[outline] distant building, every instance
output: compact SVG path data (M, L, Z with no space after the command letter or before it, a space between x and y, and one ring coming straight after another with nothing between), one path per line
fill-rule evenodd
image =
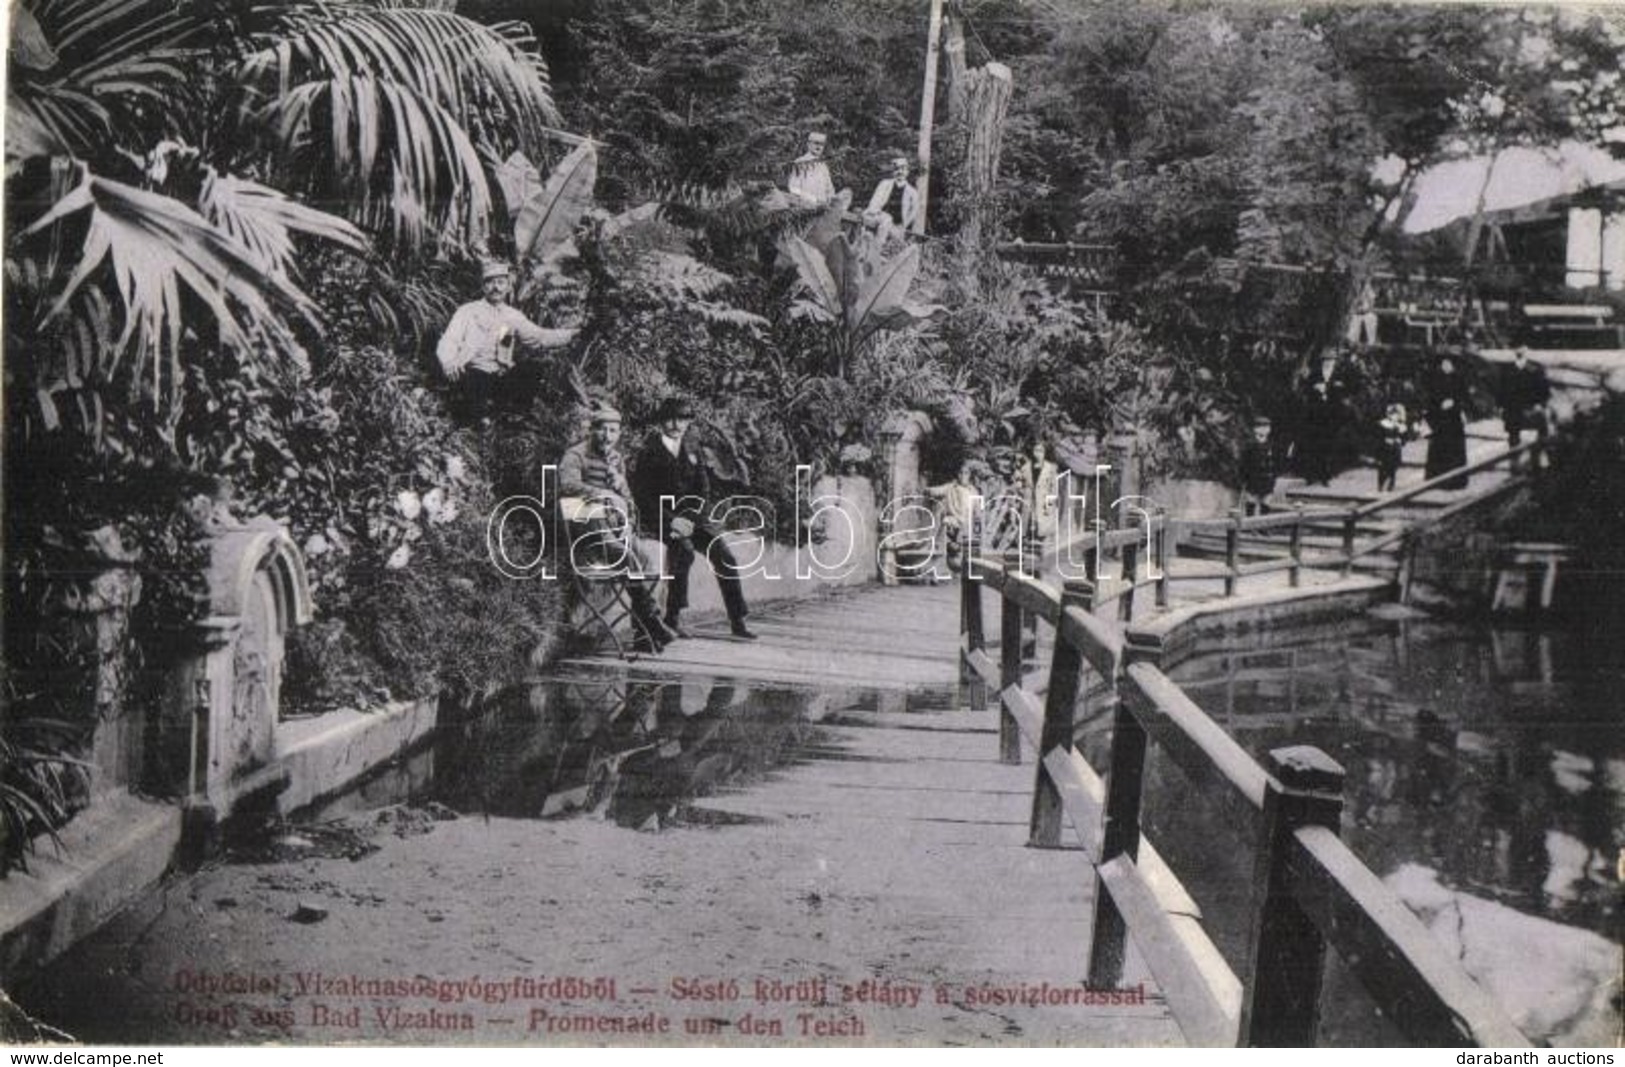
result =
M1525 287L1557 296L1561 288L1625 290L1625 163L1598 146L1571 144L1552 149L1512 148L1488 157L1451 161L1434 167L1418 179L1414 204L1405 220L1405 230L1413 235L1448 229L1462 242L1472 238L1480 194L1486 209L1478 220L1474 263L1505 265L1520 275Z

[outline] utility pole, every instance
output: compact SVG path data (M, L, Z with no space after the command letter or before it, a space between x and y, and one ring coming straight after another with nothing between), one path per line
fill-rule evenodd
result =
M942 25L942 0L931 0L928 42L917 154L920 168L918 188L918 212L915 222L915 234L924 235L929 193L932 128L934 120L935 97Z

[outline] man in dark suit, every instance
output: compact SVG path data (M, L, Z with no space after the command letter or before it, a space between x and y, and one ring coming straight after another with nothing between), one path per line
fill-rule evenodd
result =
M697 555L703 553L715 572L734 637L753 641L756 637L746 626L747 609L735 560L721 524L711 517L712 476L689 429L694 417L688 403L675 397L664 402L656 413L657 425L639 451L632 482L633 497L642 523L651 536L664 537L671 577L664 622L679 636L688 636L680 624L680 613L687 605L689 572ZM672 502L661 504L664 497L674 498Z
M1514 351L1514 362L1503 369L1499 392L1503 420L1509 446L1514 448L1521 444L1524 430L1533 429L1539 437L1544 437L1548 428L1547 409L1551 396L1551 389L1544 365L1529 360L1527 348L1520 345Z

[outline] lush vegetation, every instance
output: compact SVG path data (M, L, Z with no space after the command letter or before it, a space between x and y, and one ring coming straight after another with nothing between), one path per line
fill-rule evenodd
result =
M893 155L913 155L924 65L924 11L888 0L583 0L545 7L511 1L175 4L165 0L27 0L14 7L6 144L6 659L8 698L0 802L11 857L31 832L60 823L83 795L80 757L95 721L44 680L57 667L91 670L51 620L61 600L119 545L143 579L125 676L132 701L170 653L161 636L197 614L208 522L264 514L287 524L307 554L321 615L294 647L289 694L303 706L362 704L439 689L476 694L513 677L558 629L556 589L504 580L485 563L483 518L495 498L536 489L535 473L578 434L578 404L602 394L640 423L671 393L698 402L721 474L776 503L783 538L803 536L791 496L796 463L827 467L846 443L874 444L889 414L924 409L938 424L935 476L948 476L962 455L1024 451L1035 439L1130 431L1163 467L1220 475L1248 414L1280 407L1362 271L1409 254L1394 238L1417 173L1442 158L1512 144L1593 140L1620 126L1619 19L1551 10L965 0L950 7L949 52L974 67L996 58L1016 71L994 194L973 196L961 177L969 122L954 61L944 62L925 243L883 247L779 189L808 129L829 134L831 169L861 205ZM487 423L453 419L431 347L488 257L520 269L519 307L539 323L580 328L571 347L521 363ZM1121 250L1125 291L1110 322L955 234L969 211L998 220L986 237L1101 242ZM1328 268L1329 287L1261 290L1237 262Z

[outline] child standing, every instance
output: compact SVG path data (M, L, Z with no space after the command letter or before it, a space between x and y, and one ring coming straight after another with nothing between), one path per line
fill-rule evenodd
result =
M1401 463L1403 447L1413 436L1406 408L1400 403L1390 403L1378 425L1379 437L1376 459L1378 492L1393 492L1395 485L1397 471Z
M1268 418L1260 416L1253 421L1251 438L1244 443L1239 460L1243 510L1247 515L1260 514L1264 511L1265 501L1273 491L1278 472L1275 457L1275 444L1272 434L1272 424Z

